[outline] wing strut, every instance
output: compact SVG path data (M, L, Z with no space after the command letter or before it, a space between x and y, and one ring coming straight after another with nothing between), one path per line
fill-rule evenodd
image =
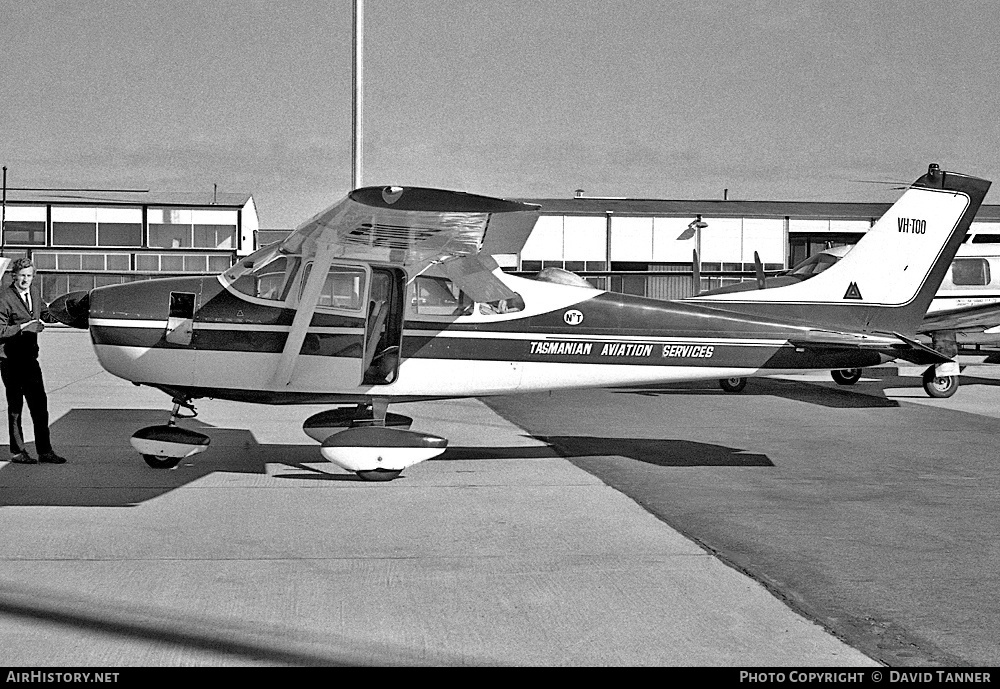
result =
M300 352L333 259L333 249L325 245L317 251L308 277L286 342L272 379L272 385L281 388L290 384Z

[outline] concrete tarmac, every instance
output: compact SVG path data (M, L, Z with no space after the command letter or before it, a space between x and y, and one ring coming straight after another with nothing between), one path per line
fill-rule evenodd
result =
M919 377L894 375L894 369L873 370L853 387L837 386L827 373L750 380L743 394L724 393L715 381L653 389L570 392L490 399L489 405L559 450L563 456L638 502L650 512L766 586L796 610L817 621L871 657L890 666L994 666L1000 663L1000 606L1000 548L998 439L1000 435L1000 374L988 365L964 368L961 387L952 399L927 398Z
M774 595L775 582L760 583L688 539L602 477L579 468L579 452L568 459L475 399L393 406L415 418L414 428L450 437L450 449L441 457L411 468L392 483L365 483L321 460L317 445L301 431L301 422L321 407L268 407L201 399L198 419L182 422L211 436L211 449L171 470L150 470L127 443L130 434L143 426L166 422L170 401L164 394L113 378L98 366L85 332L50 327L41 337L54 445L71 460L65 466L0 464L0 646L4 664L13 667L72 666L398 665L687 666L876 667L877 663ZM604 393L596 399L587 434L614 440L635 429L653 437L651 418L675 430L675 415L660 397ZM744 404L741 428L776 423L794 424ZM718 443L737 446L720 429L697 441L719 458ZM643 446L634 444L620 451L632 461L676 475L677 469L634 456ZM743 473L773 473L765 463L749 461ZM765 527L780 510L777 504L768 515L745 515ZM783 463L766 442L752 451ZM819 461L813 471L818 484L830 467ZM700 420L701 430L723 427L722 421ZM716 462L714 474L732 473L728 464ZM704 460L707 482L719 483Z

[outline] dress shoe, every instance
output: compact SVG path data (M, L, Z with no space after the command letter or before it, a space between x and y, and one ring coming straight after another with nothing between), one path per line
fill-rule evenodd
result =
M36 464L37 460L26 451L12 455L10 461L14 463L25 464Z
M61 464L66 463L66 459L58 455L54 452L50 451L51 452L41 453L39 455L38 461L44 463Z

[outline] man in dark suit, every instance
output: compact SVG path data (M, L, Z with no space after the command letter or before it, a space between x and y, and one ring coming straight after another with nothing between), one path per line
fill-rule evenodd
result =
M55 453L51 447L48 423L47 399L38 358L39 349L36 335L45 329L40 317L45 307L37 287L33 286L34 266L28 258L17 258L11 266L12 284L0 288L0 376L5 387L12 462L26 464L41 462L61 464L67 461ZM39 456L37 460L29 454L24 442L21 420L25 400L34 426L35 443Z

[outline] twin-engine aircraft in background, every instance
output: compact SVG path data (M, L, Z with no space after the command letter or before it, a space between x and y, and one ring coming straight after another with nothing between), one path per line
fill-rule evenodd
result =
M955 358L961 345L982 344L995 344L1000 336L1000 249L995 245L966 243L961 245L922 321L917 328L917 333L929 339L932 349ZM835 264L851 250L853 246L837 246L818 252L784 272L770 277L764 277L758 258L757 279L706 291L701 294L730 294L760 289L770 289L800 282L816 276ZM923 374L923 387L929 396L939 398L951 397L959 387L958 364L931 366ZM841 385L854 385L861 377L862 369L832 370L832 378ZM746 378L720 379L723 390L738 393L746 386Z
M152 467L169 467L207 447L210 438L176 425L193 400L204 397L270 404L344 405L307 419L303 430L320 442L323 457L368 480L391 480L406 467L444 452L446 439L409 430L410 418L386 412L391 402L506 394L568 388L629 386L863 367L899 358L923 365L948 364L951 357L915 340L915 334L989 187L989 181L930 167L839 263L809 280L773 289L703 296L668 302L504 274L489 255L490 238L510 231L526 237L538 215L538 207L498 199L426 188L374 187L356 189L340 202L307 221L283 241L254 253L217 277L172 278L103 287L61 296L49 308L64 323L89 329L100 363L116 376L166 392L175 404L167 424L138 430L131 442Z

